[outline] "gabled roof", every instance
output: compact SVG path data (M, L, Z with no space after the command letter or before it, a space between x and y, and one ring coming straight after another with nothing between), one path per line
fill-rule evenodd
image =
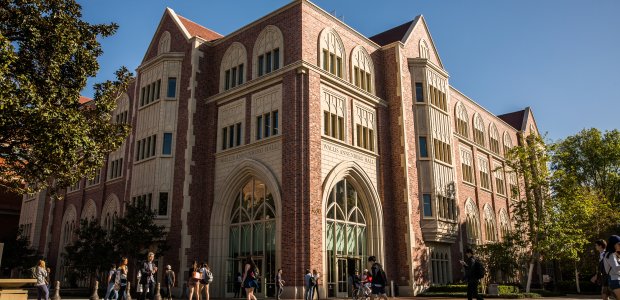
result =
M379 45L384 46L392 43L398 41L403 41L412 25L418 18L417 16L416 19L390 29L370 37L368 38L373 41Z
M187 30L191 36L197 36L209 41L215 40L223 37L223 35L211 30L196 23L182 16L177 14L177 16L183 25Z
M89 102L93 100L94 99L83 96L80 95L79 100L79 104L83 104Z
M499 115L497 117L501 119L516 129L516 130L521 131L523 126L524 119L526 116L526 109L521 110L505 114Z

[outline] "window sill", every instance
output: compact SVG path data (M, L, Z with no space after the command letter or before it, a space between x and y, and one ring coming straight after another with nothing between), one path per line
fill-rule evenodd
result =
M473 188L476 188L476 186L474 182L468 182L463 180L462 182L466 185L467 185Z
M480 187L481 190L492 194L492 191L490 189L482 187Z
M281 133L277 133L279 134L271 135L268 137L263 137L259 139L255 139L251 141L251 144L261 142L268 141L278 137L282 134Z
M106 184L113 183L115 183L117 181L121 181L123 178L122 174L121 176L113 178L108 179L106 182Z
M161 97L160 99L157 99L152 102L149 103L142 106L138 108L138 111L140 111L146 108L154 105L155 104L160 102L161 101Z
M135 165L141 164L148 161L151 161L157 158L157 155L154 155L154 156L147 158L142 159L138 161L136 161L132 164Z

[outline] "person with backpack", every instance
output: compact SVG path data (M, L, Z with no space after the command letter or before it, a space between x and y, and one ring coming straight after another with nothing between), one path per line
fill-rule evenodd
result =
M116 277L115 279L118 284L119 288L118 293L118 300L126 300L127 298L127 289L128 275L129 273L127 263L128 265L128 259L125 257L123 257L120 263L118 269L117 267Z
M306 289L305 296L305 300L312 300L313 298L313 293L314 285L316 284L316 280L310 270L311 269L306 269L306 272L304 276L304 281Z
M463 266L465 270L465 278L468 282L467 289L467 294L468 300L475 298L481 300L484 298L478 293L478 287L481 279L485 276L485 272L484 267L480 261L475 257L472 249L468 248L465 252L466 258L465 260L460 260L460 262Z
M245 289L247 297L247 300L257 300L254 294L254 290L258 288L258 276L259 272L257 267L251 256L249 256L246 261L244 268L243 286Z
M591 282L601 286L601 295L603 300L608 300L610 293L609 289L608 276L604 270L604 260L606 252L605 250L608 243L604 240L600 239L595 242L595 247L599 254L599 257L597 267L597 271L595 275L591 278Z
M36 281L36 286L38 294L38 300L44 299L45 300L49 300L48 277L48 272L46 268L44 260L39 260L38 265L31 269L32 276Z
M164 295L166 300L172 300L172 288L175 286L176 280L175 272L173 271L172 270L170 265L166 265L166 270L164 274L164 278L165 290Z
M616 299L620 299L620 236L612 235L608 240L604 262L604 272L609 275L608 284L609 282L609 288L615 297Z
M201 282L201 289L200 293L202 294L202 290L203 288L205 292L205 296L204 300L209 300L209 285L213 280L213 275L207 263L203 262L201 270L202 278L200 282Z
M386 274L381 264L378 263L375 256L369 256L368 261L371 265L371 272L370 270L371 278L371 299L374 300L377 296L383 299L388 300L386 293L386 289L385 288L388 282Z
M107 287L106 294L104 299L106 300L117 299L118 297L118 292L115 288L116 278L116 264L113 263L109 272L108 271L107 282Z

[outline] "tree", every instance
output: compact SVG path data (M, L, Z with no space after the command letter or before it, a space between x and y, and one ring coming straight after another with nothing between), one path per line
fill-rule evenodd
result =
M149 251L155 252L156 256L160 256L169 249L166 238L166 234L165 227L154 223L155 217L155 211L147 209L144 203L139 203L135 204L127 203L124 217L118 219L112 231L112 235L119 254L129 259L131 263L135 263L139 260L144 260Z
M529 292L532 280L534 266L538 264L539 274L539 282L542 283L540 268L541 252L542 246L541 242L545 237L545 231L546 213L544 206L550 201L549 186L549 172L547 165L549 158L549 149L540 136L533 134L526 136L519 132L519 145L511 149L506 156L506 162L510 169L522 178L525 198L519 200L512 205L513 215L516 224L522 225L514 228L516 234L522 239L529 258L529 268L527 277L526 292Z
M514 232L510 232L503 237L501 241L488 243L477 247L476 251L478 258L483 261L487 268L487 273L490 281L499 283L501 282L512 281L517 275L520 266L523 261L527 259L524 255L523 248L524 250L524 242ZM497 274L501 273L502 277L498 279Z
M96 85L94 100L86 106L79 103L80 95L89 77L95 76L99 68L97 58L103 53L97 38L113 35L118 26L114 24L90 24L82 20L81 7L73 0L0 0L0 184L19 194L31 193L47 188L53 197L57 190L71 185L84 176L94 176L95 171L103 164L106 154L119 147L129 132L127 125L112 123L110 113L115 107L117 99L125 90L132 75L123 67L116 72L116 80Z
M36 265L37 261L39 258L37 251L31 248L28 237L23 235L22 228L18 228L17 235L13 238L8 239L4 244L4 247L2 257L2 265L3 273L8 273L10 274L13 269L26 269Z
M88 277L93 274L97 274L109 269L110 264L118 260L119 256L115 248L115 244L110 235L96 220L91 220L81 219L79 227L75 230L76 238L71 244L65 247L65 253L62 254L69 273L73 273L81 277Z

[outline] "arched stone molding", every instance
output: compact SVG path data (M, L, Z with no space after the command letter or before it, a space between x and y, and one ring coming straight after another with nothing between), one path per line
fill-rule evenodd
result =
M281 266L281 221L282 215L281 192L280 184L277 179L276 175L264 164L254 159L244 159L233 169L223 183L221 192L215 198L212 209L211 218L209 240L209 262L211 269L216 270L218 278L226 278L225 273L227 269L226 262L228 258L230 215L234 204L232 200L240 189L252 178L260 179L273 194L276 213L276 265ZM225 280L212 282L215 286L212 290L211 296L224 298L226 290ZM187 279L180 276L180 281Z
M85 219L89 221L96 219L97 215L97 210L96 205L93 199L87 199L86 203L82 209L81 218L81 219Z
M469 119L467 110L464 104L460 101L455 105L455 116L457 132L462 135L468 138L469 138Z
M512 140L508 132L504 132L503 139L504 155L506 155L509 151L509 150L513 148L513 145Z
M366 49L362 45L358 45L351 51L350 74L350 81L355 85L371 93L375 92L375 81L374 64L369 54ZM367 88L360 82L367 82L366 74L370 74L369 78L370 82L369 88ZM361 76L365 78L358 79L359 73L355 71L356 66L361 72Z
M111 230L113 225L118 217L120 212L120 205L119 200L116 194L112 193L105 200L100 219L101 223L101 226L108 230Z
M428 45L428 44L425 39L421 39L419 43L419 56L420 58L429 59L430 57L430 51Z
M64 253L65 246L69 244L73 240L74 236L74 231L79 224L77 220L77 212L76 207L72 204L68 204L63 215L61 226L61 231L60 240L58 244L57 258L56 262L58 266L63 266L62 257L62 253ZM56 278L62 280L64 272L67 271L62 267L58 267L56 270Z
M486 240L489 241L497 241L498 239L497 224L494 211L490 204L486 203L483 208L484 210L485 228Z
M370 178L358 163L350 161L344 161L335 166L327 175L322 186L323 191L321 208L322 210L322 234L323 268L322 273L327 275L327 263L326 242L325 238L326 234L326 215L329 195L331 191L340 180L348 178L362 199L363 207L366 211L366 219L368 231L370 237L368 245L368 255L375 255L379 262L385 262L384 237L383 212L380 197ZM323 280L322 284L323 289L327 290L327 281ZM384 265L388 270L390 266Z
M482 117L479 113L475 113L473 117L474 140L474 142L475 142L484 147L486 146L486 130L483 118Z
M170 39L171 41L170 33L167 31L165 31L161 36L159 40L158 47L158 55L160 55L165 53L170 52Z
M507 212L505 208L501 208L499 214L500 223L500 227L502 235L502 238L505 238L507 233L510 231L510 223L509 218Z
M220 92L225 91L226 70L230 70L231 68L241 66L239 65L247 66L247 53L246 49L244 45L238 42L233 42L226 51L222 59L220 70ZM242 77L243 79L240 84L244 83L246 77L245 72ZM245 71L248 67L244 67Z
M258 36L254 45L252 58L253 62L253 66L252 70L253 74L252 78L258 78L258 56L266 53L270 52L275 49L279 49L278 53L279 63L279 68L281 68L283 64L284 58L284 50L283 35L280 29L273 25L267 25L261 32Z
M332 27L327 27L322 30L319 37L318 50L318 59L319 67L323 69L326 63L324 55L322 50L326 50L331 53L340 58L341 78L346 79L346 69L346 53L344 45L340 37L336 31ZM334 72L330 72L338 76L337 73L337 68Z
M475 202L470 198L468 198L465 203L465 210L467 233L468 242L472 244L478 244L481 238L480 221L480 216Z

